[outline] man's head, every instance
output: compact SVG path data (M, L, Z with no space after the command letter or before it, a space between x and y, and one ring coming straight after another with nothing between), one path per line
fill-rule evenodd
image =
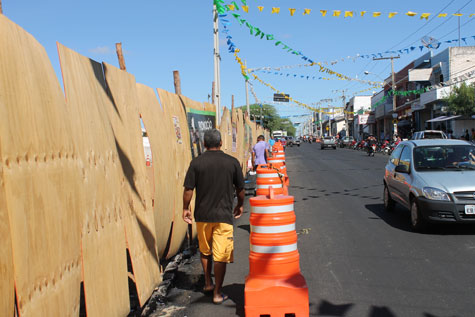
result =
M264 141L265 139L266 138L262 135L259 135L257 139L258 143L260 141Z
M222 145L221 135L220 133L217 129L213 129L205 132L204 137L204 145L207 149L220 148Z

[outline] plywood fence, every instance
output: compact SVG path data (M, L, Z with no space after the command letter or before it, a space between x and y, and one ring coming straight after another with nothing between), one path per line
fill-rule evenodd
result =
M182 219L182 206L183 181L192 156L193 143L187 113L211 115L212 127L216 127L214 105L194 101L184 96L136 83L134 76L113 66L92 60L60 44L58 50L63 82L64 94L45 50L32 36L0 14L0 301L0 316L14 316L15 294L19 316L78 316L80 308L81 282L84 287L85 308L88 316L126 316L130 310L129 295L129 278L134 282L139 301L143 305L161 279L160 260L172 257L179 251L185 240L197 234ZM243 115L240 109L230 111L225 107L220 128L223 139L223 151L237 158L246 172L251 147L258 135L265 131ZM145 164L141 118L148 135L153 159L151 164ZM128 272L128 260L132 267Z

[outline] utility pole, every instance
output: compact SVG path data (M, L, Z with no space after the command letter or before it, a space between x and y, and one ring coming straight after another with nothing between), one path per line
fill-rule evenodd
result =
M217 6L213 4L213 21L214 29L213 27L214 45L214 53L213 51L214 59L214 75L215 97L215 101L217 121L217 125L219 126L221 121L221 107L220 102L221 98L220 93L220 64L219 41L218 16Z
M2 4L1 0L0 1L0 14L3 14Z
M248 84L249 86L248 79L246 79L245 82L245 86L246 102L247 112L248 116L250 115L250 111L249 98L249 91ZM244 63L245 68L247 68L247 64L245 60Z
M174 84L175 92L177 95L181 95L181 83L180 78L179 71L175 70L176 71L173 71Z
M392 57L374 58L373 57L374 62L376 60L385 60L390 59L391 61L391 71L392 81L393 101L393 115L396 114L396 118L397 116L396 109L397 105L395 104L397 103L396 96L397 98L395 91L396 93L396 84L395 80L394 63L394 59L397 59L401 57L399 56L390 56ZM394 123L394 135L398 134L397 133L397 123ZM393 119L395 119L394 116L393 117Z
M462 17L458 16L458 44L459 48L461 46L460 41L461 43L461 35L460 22L460 18Z

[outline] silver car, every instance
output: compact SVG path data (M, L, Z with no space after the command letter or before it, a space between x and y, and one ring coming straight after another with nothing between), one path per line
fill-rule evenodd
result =
M391 211L396 202L410 209L411 219L411 224L414 230L419 231L423 230L428 222L458 222L475 223L475 146L468 142L460 140L440 139L424 139L401 142L393 152L385 168L384 183L384 206L387 211Z

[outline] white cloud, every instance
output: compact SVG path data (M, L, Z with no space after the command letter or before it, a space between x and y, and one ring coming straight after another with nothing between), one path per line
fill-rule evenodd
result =
M103 55L107 55L113 53L113 51L110 47L106 46L98 46L98 47L91 49L89 49L90 54L91 53Z

